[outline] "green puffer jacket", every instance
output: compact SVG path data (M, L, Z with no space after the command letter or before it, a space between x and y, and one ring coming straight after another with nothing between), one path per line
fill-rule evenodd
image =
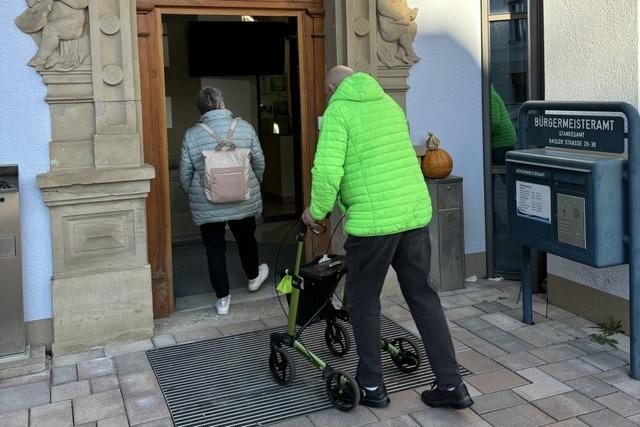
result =
M316 219L322 219L330 212L337 201L346 215L345 231L352 236L373 236L397 233L427 225L431 218L431 203L427 187L410 140L407 121L403 111L392 98L385 93L375 79L365 73L356 73L343 81L331 98L324 115L312 172L311 215Z
M510 119L508 111L504 102L492 84L490 89L491 99L491 120L492 142L492 148L514 148L516 144L516 134L515 129Z

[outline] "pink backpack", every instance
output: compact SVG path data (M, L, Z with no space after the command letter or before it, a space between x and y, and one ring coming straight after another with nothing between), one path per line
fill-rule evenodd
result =
M251 181L251 150L247 148L239 148L230 140L240 119L235 117L224 139L207 125L203 123L196 124L203 129L218 143L213 150L203 150L202 154L204 158L204 171L201 177L201 183L208 200L213 203L230 203L244 201L250 199Z

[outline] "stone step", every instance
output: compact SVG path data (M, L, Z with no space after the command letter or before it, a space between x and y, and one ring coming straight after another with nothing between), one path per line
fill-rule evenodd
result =
M44 345L39 345L35 346L28 346L24 354L14 355L6 357L0 358L0 380L16 377L43 372L46 368L46 354Z

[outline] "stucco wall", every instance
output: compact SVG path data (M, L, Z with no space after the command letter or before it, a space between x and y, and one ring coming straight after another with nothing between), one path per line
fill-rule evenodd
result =
M564 0L545 2L544 10L545 44L545 90L547 100L615 100L627 101L638 107L639 74L638 63L638 0ZM550 255L548 261L548 273L595 288L628 299L628 267L624 266L606 269L595 269Z
M21 218L25 320L30 321L51 317L51 294L50 281L52 266L50 225L48 212L36 183L37 174L47 171L49 164L50 121L48 106L44 101L45 89L40 76L31 68L26 65L35 52L36 46L29 36L21 33L13 23L13 18L20 14L26 7L23 1L11 0L0 3L0 73L0 164L18 164L20 169Z
M544 8L545 48L545 88L547 100L567 99L574 100L607 100L626 101L638 106L638 0L564 0L545 2Z
M453 174L464 177L465 241L465 253L485 252L484 197L483 170L481 42L481 14L480 1L472 2L468 0L411 0L409 4L420 9L417 19L418 29L414 47L422 60L412 68L408 83L411 87L407 95L407 112L414 144L422 140L430 129L443 141L443 146L452 156L454 163Z

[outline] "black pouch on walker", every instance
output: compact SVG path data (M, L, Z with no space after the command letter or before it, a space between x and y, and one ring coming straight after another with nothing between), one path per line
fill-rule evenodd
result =
M300 289L300 294L298 306L296 323L300 326L322 320L332 315L335 310L331 301L334 292L341 279L347 273L347 267L345 261L345 257L341 255L331 255L328 260L323 260L319 257L312 262L300 268L299 276L303 279L302 289ZM289 304L291 296L288 293L287 298ZM315 319L311 321L315 314Z

